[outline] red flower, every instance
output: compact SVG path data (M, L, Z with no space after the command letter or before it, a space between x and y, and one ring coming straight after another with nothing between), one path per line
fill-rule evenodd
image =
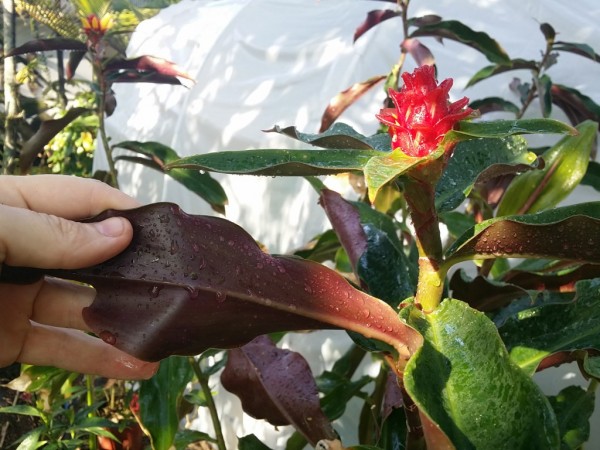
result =
M472 114L472 108L465 108L469 100L466 96L456 102L450 103L448 93L453 83L453 79L446 79L438 85L435 76L433 66L423 66L418 68L412 73L402 73L404 84L400 91L389 90L389 94L396 108L385 108L376 116L381 122L389 127L389 133L392 139L392 149L399 149L407 155L415 157L424 157L436 150L446 133L452 129L458 121Z

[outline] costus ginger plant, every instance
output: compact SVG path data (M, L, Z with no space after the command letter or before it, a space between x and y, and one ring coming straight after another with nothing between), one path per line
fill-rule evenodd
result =
M197 155L169 163L168 170L211 171L250 175L305 176L320 193L320 204L330 218L332 230L294 257L269 255L240 227L222 218L187 215L174 204L158 203L127 211L108 211L90 221L117 215L128 218L135 228L133 242L122 254L100 265L80 270L58 271L3 267L3 280L27 282L45 274L93 284L99 295L83 315L98 337L144 360L164 360L154 381L141 383L138 417L156 448L169 448L178 427L159 425L151 415L163 390L181 395L194 372L209 399L208 376L225 365L221 376L222 386L240 396L245 412L275 425L293 425L297 431L287 448L302 448L307 442L316 448L541 449L578 448L589 433L589 408L575 411L575 404L591 404L598 371L600 272L600 202L557 207L556 203L565 196L566 177L582 178L592 149L598 124L586 120L575 127L550 119L481 120L465 99L450 102L451 79L437 83L433 66L423 66L403 76L404 87L388 92L394 106L374 114L388 130L368 137L341 123L320 134L304 134L292 127L271 129L321 148L301 150L254 150ZM270 337L289 330L345 329L356 343L336 366L315 379L300 353L279 349ZM531 378L537 370L576 360L584 376L592 381L588 391L574 386L556 396L547 398ZM360 393L366 398L358 442L340 442L334 422L343 412L347 401ZM313 176L349 172L364 176L367 193L357 201L347 201ZM501 204L510 204L513 212L497 216L485 197L498 180L510 177L519 190L506 189ZM366 353L382 362L379 376L351 382L352 373ZM533 154L521 134L558 134L557 143L540 156ZM251 435L240 439L239 448L267 448ZM229 349L221 362L205 368L216 349ZM476 262L474 271L455 270L449 278L450 268L469 260ZM123 147L143 146L147 153L163 148L156 143L123 143ZM215 446L226 447L215 415ZM440 237L440 220L449 231L448 243ZM363 390L368 381L376 382L372 394ZM331 259L339 271L319 263ZM177 414L173 401L165 410ZM201 355L197 358L183 358L171 355Z

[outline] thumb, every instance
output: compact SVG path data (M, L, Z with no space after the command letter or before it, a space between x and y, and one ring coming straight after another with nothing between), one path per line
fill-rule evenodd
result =
M2 205L0 209L0 261L15 266L25 266L39 268L55 268L70 269L90 266L106 260L124 250L131 240L133 233L131 225L125 218L113 217L97 223L80 223L55 216Z

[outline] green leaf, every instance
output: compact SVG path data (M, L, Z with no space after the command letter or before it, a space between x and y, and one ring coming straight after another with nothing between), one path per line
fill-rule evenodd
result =
M321 400L321 407L328 418L332 421L341 417L345 412L348 402L360 393L362 388L374 380L372 377L366 375L352 381L345 377L337 375L331 372L323 372L317 379L317 384L320 390L326 393Z
M410 34L410 37L429 36L454 40L464 44L477 50L483 54L489 61L502 64L510 64L510 59L504 49L493 39L487 34L483 32L476 32L461 22L453 20L448 20L435 23L426 24L421 26Z
M472 101L468 106L475 110L479 110L481 114L492 112L501 111L510 112L516 115L519 113L519 107L513 103L504 99L500 97L488 97L478 100Z
M253 435L248 435L243 437L239 439L238 444L238 450L272 450L260 441L256 436L252 434Z
M196 443L202 441L215 442L215 439L203 432L187 429L177 431L175 438L174 445L176 450L187 450L190 444Z
M172 356L161 361L159 369L152 378L141 382L139 393L140 415L142 426L149 433L153 450L168 450L173 444L178 428L179 421L178 410L184 390L193 377L193 372L187 357Z
M540 100L541 111L544 118L550 117L552 110L552 94L551 96L552 80L547 75L543 75L537 79L538 96Z
M535 214L500 217L485 221L473 227L460 237L447 251L447 266L469 259L488 259L502 257L526 257L573 260L600 263L600 246L597 241L600 234L600 201L557 208Z
M583 365L585 372L589 375L597 379L600 379L600 356L591 356L586 352Z
M42 434L42 428L37 428L25 434L16 450L34 450L38 448L43 446L46 442L44 441L40 442L41 432Z
M600 349L600 278L580 281L576 284L576 292L574 300L569 303L549 304L520 311L498 329L510 353L511 359L529 374L533 374L541 361L548 356L556 352L580 350L593 348Z
M0 407L0 413L15 414L31 416L36 417L43 417L42 412L32 406L28 405L16 405L10 406Z
M600 191L600 163L593 161L589 161L587 171L582 179L580 184L589 186L593 188L597 191Z
M277 149L259 149L257 150L231 151L218 152L192 156L183 158L168 165L167 169L179 168L245 175L292 176L305 176L335 174L358 170L362 170L371 158L384 155L384 152L373 150L355 149L299 150Z
M120 147L147 156L148 158L146 166L165 173L194 193L209 203L217 212L224 213L224 207L227 203L227 197L225 191L219 183L207 173L195 173L181 169L177 169L165 170L165 166L172 162L180 159L179 155L172 149L158 142L123 141L112 147ZM127 160L131 162L144 163L141 159L125 156L121 156L114 159Z
M564 389L556 396L552 396L548 398L557 418L561 439L561 450L577 450L589 439L590 429L590 419L594 410L595 402L595 396L593 392L588 392L578 386L569 386Z
M586 173L592 148L595 144L595 139L598 127L597 123L590 121L585 121L577 126L578 136L566 136L545 152L542 156L546 166L541 170L524 173L516 177L506 191L498 207L497 216L505 216L519 213L536 212L548 209L556 205L570 194L580 182Z
M531 134L562 134L577 135L578 131L571 126L558 120L542 118L534 118L532 119L498 120L494 121L463 121L459 122L459 129L448 133L447 138L454 139L464 139L470 137L479 137L500 138L514 135Z
M554 43L552 49L555 51L563 51L573 53L587 58L592 60L596 62L600 62L600 55L597 54L592 47L587 44L583 43L575 43L560 41Z
M465 214L461 212L453 211L445 212L440 214L440 221L445 224L451 237L454 239L466 232L469 229L475 225L475 221L473 217Z
M274 132L291 137L299 141L319 147L330 149L361 149L366 150L370 149L384 151L389 151L391 147L391 141L390 136L386 133L380 133L367 137L356 131L349 125L342 123L336 123L324 132L317 134L302 133L292 126L283 128L276 126L266 132Z
M527 150L527 143L520 135L498 139L484 138L458 142L446 168L436 187L436 197L435 201L438 212L446 212L457 208L469 194L477 181L485 181L505 174L532 169L532 165L536 160L536 156Z
M364 173L368 189L369 198L373 203L378 193L383 186L417 166L439 158L443 155L444 151L443 146L439 146L436 151L424 157L412 157L407 155L400 151L395 151L372 156L364 166Z
M559 449L558 428L554 414L547 400L530 378L511 361L499 337L495 326L484 314L472 309L462 302L447 298L433 313L425 314L412 306L402 315L422 333L425 339L424 345L409 361L405 370L404 385L410 396L423 414L441 427L457 449Z
M537 63L532 60L524 60L519 58L511 60L509 64L504 63L491 65L485 67L479 70L467 83L466 87L470 87L479 82L498 74L513 70L537 70Z

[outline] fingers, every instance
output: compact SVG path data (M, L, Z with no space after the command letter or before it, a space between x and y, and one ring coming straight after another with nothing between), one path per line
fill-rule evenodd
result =
M123 218L115 217L96 223L79 223L52 215L37 213L23 208L0 205L0 260L14 266L24 266L40 268L56 268L69 269L90 266L106 260L124 250L131 240L133 233L130 223Z
M93 374L109 378L134 380L132 379L149 379L156 371L158 364L145 362L128 355L114 347L81 331L61 329L32 322L30 331L19 355L17 361L22 363L45 366L55 366L69 371L87 374Z
M96 180L57 175L7 176L2 175L0 179L0 204L29 209L74 220L91 217L107 209L128 209L140 206L137 201L118 190Z

